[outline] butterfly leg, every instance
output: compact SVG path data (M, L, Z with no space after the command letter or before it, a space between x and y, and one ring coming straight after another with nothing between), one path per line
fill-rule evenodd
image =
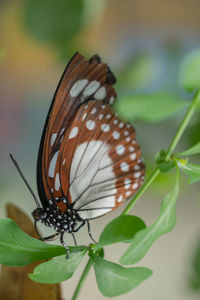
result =
M47 240L51 241L57 236L61 233L60 232L56 232L55 234L45 237L40 237L40 240L44 241Z
M71 232L74 242L75 246L77 246L77 241L76 243L75 235L72 233Z
M45 237L41 237L41 236L37 228L37 220L35 220L34 224L35 230L38 236L39 236L39 240L43 241L48 240L53 240L56 236L60 234L61 233L57 232L55 234Z
M34 225L35 230L40 239L42 239L42 238L37 228L37 220L35 220Z
M92 236L90 228L90 225L89 220L86 219L88 230L88 234L93 242L96 244L97 244L97 243Z
M60 239L61 244L64 246L67 252L67 258L70 258L69 248L64 241L63 236L64 236L64 232L61 232Z
M83 220L80 226L74 230L72 231L75 232L79 231L79 229L85 225L86 221L87 220Z

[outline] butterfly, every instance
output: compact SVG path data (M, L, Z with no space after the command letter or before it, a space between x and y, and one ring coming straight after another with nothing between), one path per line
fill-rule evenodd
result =
M139 188L144 178L145 170L141 155L141 150L136 140L135 131L131 124L120 120L111 107L116 98L116 93L113 87L116 81L115 77L107 64L103 62L99 56L95 55L87 61L80 53L76 53L69 62L62 76L57 88L47 116L43 131L39 149L37 165L37 185L40 203L37 199L32 190L31 191L36 203L37 207L32 213L36 225L39 221L55 230L55 235L40 239L47 240L59 235L61 244L66 248L69 256L69 249L63 238L65 232L75 234L84 224L88 224L88 232L91 237L89 220L102 216L115 209L122 204L125 200L130 199ZM30 187L12 156L11 157L26 184Z

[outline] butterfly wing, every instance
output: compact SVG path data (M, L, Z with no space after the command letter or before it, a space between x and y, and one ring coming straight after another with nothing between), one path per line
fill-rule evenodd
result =
M116 208L127 199L131 198L143 181L145 170L141 158L141 151L139 146L136 141L135 132L131 125L120 121L108 105L96 100L92 100L81 106L78 110L70 124L69 129L65 134L60 148L50 162L49 171L49 185L55 197L56 204L63 213L67 209L67 205L77 211L80 216L84 219L90 219L98 217Z
M105 103L112 103L116 96L116 94L112 86L116 81L114 76L107 65L101 61L101 60L97 55L93 56L88 62L81 54L76 53L67 66L62 76L50 107L45 124L40 144L37 166L37 181L38 191L43 207L48 206L47 198L48 199L54 200L55 196L52 190L48 170L55 160L58 152L62 144L62 141L68 130L70 123L79 107L90 99L92 98L103 101Z

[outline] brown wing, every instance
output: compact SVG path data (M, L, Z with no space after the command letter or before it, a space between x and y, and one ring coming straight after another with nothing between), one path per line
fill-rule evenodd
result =
M72 58L65 70L58 86L47 117L43 132L38 155L37 174L37 184L40 197L43 206L47 206L47 199L54 199L54 196L48 183L48 171L50 163L57 152L60 149L63 138L70 125L70 123L80 105L88 101L89 99L94 98L102 101L106 103L112 103L116 96L116 94L112 86L115 82L115 78L107 65L101 61L101 60L97 55L93 56L88 62L81 54L77 53Z
M112 210L117 207L127 199L131 198L143 181L145 170L141 158L141 151L135 139L135 132L131 125L120 121L112 111L109 105L104 105L101 101L93 100L81 106L70 124L69 129L65 134L61 147L50 161L48 183L56 200L64 196L68 200L68 204L75 209L82 218L87 219L95 218L104 214ZM56 204L63 213L67 207L67 203L59 200Z

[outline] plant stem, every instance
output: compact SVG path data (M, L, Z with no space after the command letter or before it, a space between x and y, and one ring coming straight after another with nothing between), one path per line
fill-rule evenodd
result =
M122 213L122 215L124 215L128 213L134 205L136 203L146 190L151 184L153 182L160 172L159 168L157 167L152 173L143 185L139 190L135 196L129 203Z
M165 160L165 162L169 160L172 153L177 145L183 134L188 124L191 119L193 114L195 111L196 107L200 102L200 91L198 91L190 105L175 135L166 153ZM153 182L160 172L159 168L157 167L152 173L135 196L129 203L122 213L122 215L124 215L128 213L150 185Z
M84 282L91 267L92 263L92 259L90 257L89 259L81 276L77 286L74 293L72 297L72 300L76 300L79 294L81 288Z
M165 160L168 161L172 153L177 145L185 130L188 124L192 117L192 116L195 111L196 107L200 102L200 91L198 91L190 105L185 115L177 132L166 154Z

